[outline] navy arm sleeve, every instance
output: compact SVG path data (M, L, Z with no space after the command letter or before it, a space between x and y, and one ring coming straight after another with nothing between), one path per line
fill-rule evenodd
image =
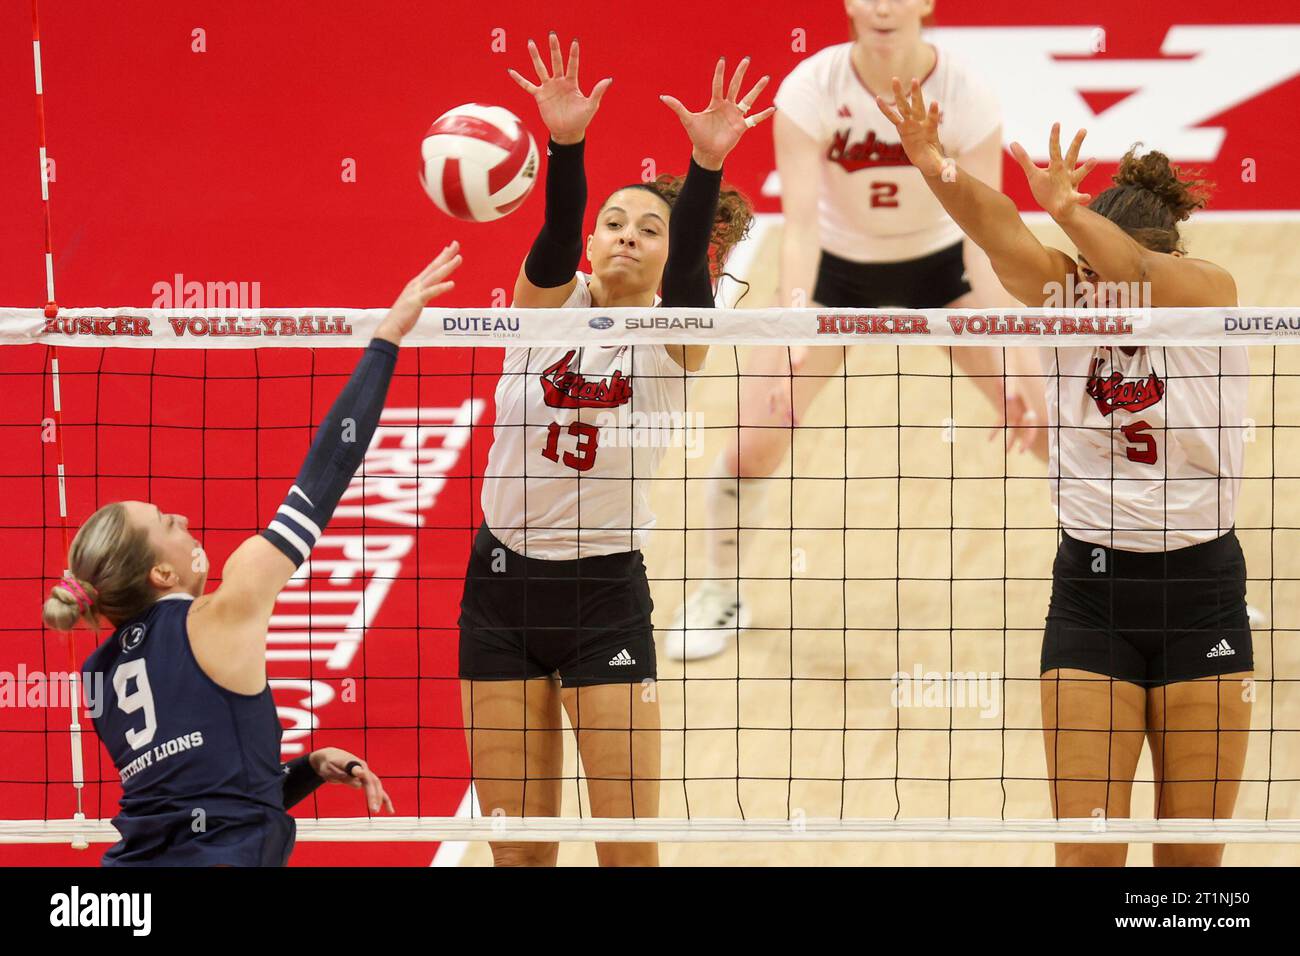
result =
M359 467L370 444L383 408L398 352L397 346L382 339L373 339L361 357L351 377L320 426L300 471L285 500L262 535L298 567L305 561Z
M284 807L287 811L307 797L324 783L311 766L309 755L304 755L282 765Z
M714 306L714 293L709 270L708 252L716 216L723 172L705 170L692 159L681 191L672 209L669 228L669 251L662 282L662 307L710 308Z
M544 222L525 260L524 271L529 282L540 288L553 288L564 285L573 279L581 260L582 250L582 227L587 199L587 185L584 166L585 139L575 144L561 146L550 140L547 151L548 155Z

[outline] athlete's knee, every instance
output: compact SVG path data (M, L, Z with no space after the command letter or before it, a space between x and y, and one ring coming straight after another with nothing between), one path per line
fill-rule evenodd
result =
M776 427L758 428L741 428L739 438L735 451L735 473L742 478L765 478L775 472L789 450L790 444L788 432Z
M737 397L738 405L738 424L743 428L747 426L765 429L775 426L790 426L794 424L795 380L787 374L755 377L744 379Z
M727 441L716 464L712 477L729 483L736 478L766 478L776 471L789 445L776 440L777 428L742 427Z
M491 843L494 866L501 867L538 867L555 866L558 856L558 843Z
M654 843L597 843L598 864L602 867L654 867L659 865L658 845Z
M1110 844L1091 843L1087 844L1057 844L1055 848L1056 865L1060 867L1120 867L1125 865L1127 854L1127 844Z
M1159 867L1221 867L1224 848L1223 844L1156 844L1153 849L1153 865Z

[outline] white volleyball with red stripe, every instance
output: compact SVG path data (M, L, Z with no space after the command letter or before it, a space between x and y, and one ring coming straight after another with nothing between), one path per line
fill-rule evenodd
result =
M534 138L516 116L504 108L479 104L465 104L445 113L434 122L423 140L421 181L427 194L442 212L460 219L481 222L491 221L509 214L523 203L536 182L539 164L538 150Z

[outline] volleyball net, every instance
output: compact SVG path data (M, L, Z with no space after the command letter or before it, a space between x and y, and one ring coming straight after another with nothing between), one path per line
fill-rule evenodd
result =
M384 413L363 465L310 558L278 598L268 635L268 671L283 726L285 759L331 745L362 755L382 777L401 817L367 819L353 790L323 787L297 809L302 841L528 840L723 840L1300 842L1299 653L1289 638L1300 624L1300 449L1299 308L1165 310L428 310L403 347ZM1083 387L1049 374L1050 351L1120 345L1249 351L1249 416L1199 426L1242 435L1246 450L1235 527L1246 556L1254 629L1253 724L1234 820L1150 820L1150 758L1140 764L1131 820L1052 820L1039 707L1039 655L1058 534L1045 462L1005 448L1000 409L942 346L1045 351L1031 388ZM211 587L234 546L266 525L383 310L172 310L118 309L0 309L0 496L6 544L0 552L4 642L0 655L1 842L114 842L119 775L91 731L86 691L70 677L95 644L86 629L67 637L41 629L38 608L66 564L66 533L105 502L136 498L186 516L212 563ZM505 348L710 345L680 417L662 421L648 408L604 422L610 441L665 443L661 468L643 477L657 522L645 549L659 636L707 571L708 536L730 530L741 543L736 583L752 614L749 627L716 658L678 662L660 653L656 685L663 730L659 818L593 819L568 728L561 818L486 817L474 801L457 669L458 611L470 545L482 522L479 494L495 422L493 399ZM843 361L799 422L781 426L785 463L764 480L761 505L740 498L732 527L711 527L703 502L720 447L739 434L742 379L754 347L838 349Z

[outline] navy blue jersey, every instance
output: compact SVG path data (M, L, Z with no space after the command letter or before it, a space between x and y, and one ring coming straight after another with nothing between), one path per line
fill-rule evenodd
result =
M191 651L186 620L193 601L187 597L158 600L148 611L121 626L89 656L83 668L90 692L103 697L92 699L94 727L113 759L124 788L119 814L113 821L123 838L104 855L103 865L284 865L294 844L295 826L283 806L283 778L279 756L282 731L269 686L257 695L238 694L222 688L203 672Z

